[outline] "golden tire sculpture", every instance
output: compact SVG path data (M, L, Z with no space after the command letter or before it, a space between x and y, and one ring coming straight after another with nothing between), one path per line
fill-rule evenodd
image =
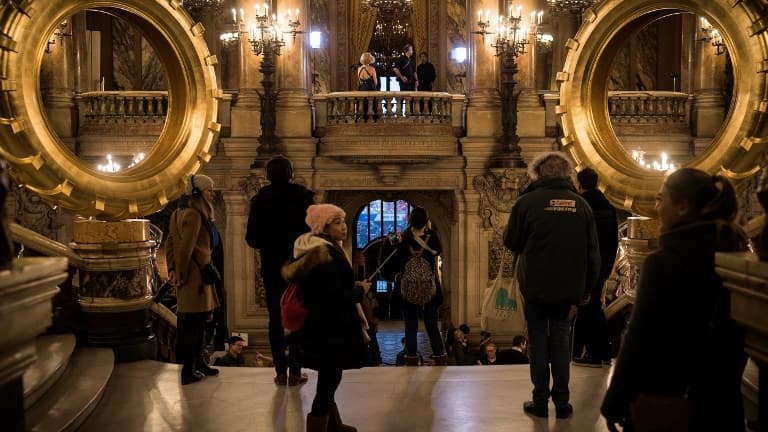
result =
M105 220L116 220L147 215L160 209L183 192L186 178L197 171L210 160L209 150L221 129L216 120L220 91L217 87L213 67L217 59L210 54L203 38L203 25L193 22L176 0L10 0L0 5L0 155L9 162L14 180L40 195L48 203L70 209L83 216L93 216ZM49 125L41 102L40 71L47 40L62 20L82 10L94 10L112 15L136 25L164 63L168 79L169 103L165 126L157 142L142 163L118 173L102 173L87 165L65 147Z
M560 86L560 104L555 110L560 116L564 134L561 143L570 153L579 168L590 166L598 172L607 197L615 204L640 215L655 216L655 197L664 179L664 173L648 171L636 165L623 148L612 128L608 112L608 79L613 59L623 44L632 33L660 18L683 12L690 12L707 18L721 33L733 64L734 84L732 104L722 127L710 147L686 166L724 175L737 185L757 173L765 163L765 152L768 141L768 87L765 82L768 71L768 15L765 4L759 0L688 0L670 1L648 0L606 0L598 6L585 12L583 25L574 37L567 42L568 51L563 71L556 76Z

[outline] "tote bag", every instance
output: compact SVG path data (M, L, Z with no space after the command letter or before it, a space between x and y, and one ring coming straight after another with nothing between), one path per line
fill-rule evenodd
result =
M505 326L517 334L525 334L527 329L524 313L524 302L519 287L516 275L517 256L513 256L513 273L511 277L505 277L504 272L505 264L507 260L507 253L503 253L498 272L496 277L485 291L481 312L481 328L486 331L488 324L488 320L492 319L505 321Z

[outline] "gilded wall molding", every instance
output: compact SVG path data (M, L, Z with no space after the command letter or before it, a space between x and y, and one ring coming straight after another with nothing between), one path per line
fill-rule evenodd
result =
M483 175L473 178L473 186L480 194L480 214L483 224L483 228L492 229L496 235L502 235L507 222L510 211L520 192L530 180L527 174L523 169L507 169L490 171Z

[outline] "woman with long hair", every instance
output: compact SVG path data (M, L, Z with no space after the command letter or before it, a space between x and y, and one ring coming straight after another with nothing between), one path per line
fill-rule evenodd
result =
M327 431L354 432L356 428L343 424L335 400L335 393L341 381L343 370L361 368L366 354L362 323L357 306L371 286L369 281L356 281L350 259L341 245L348 236L344 210L332 204L311 205L307 210L306 222L312 231L298 237L294 244L294 261L283 268L284 279L298 282L301 288L301 295L308 312L302 329L296 335L302 348L304 366L318 371L318 381L311 411L307 417L307 432L323 432Z
M747 240L739 227L733 224L738 210L737 199L733 187L726 178L691 168L682 168L669 175L664 182L658 195L656 207L660 223L659 249L648 256L642 268L633 313L624 338L613 376L601 409L611 430L616 430L616 424L625 425L626 430L719 430L733 432L744 431L744 415L740 385L746 361L743 332L730 317L730 295L715 271L715 253L722 251L743 251L747 249ZM654 429L653 421L663 422L665 429Z

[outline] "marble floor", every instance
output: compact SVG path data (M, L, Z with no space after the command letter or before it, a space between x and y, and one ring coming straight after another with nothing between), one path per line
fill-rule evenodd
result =
M531 387L527 365L508 366L390 367L368 368L346 372L336 397L345 422L356 426L362 432L437 431L441 432L476 431L490 432L499 431L533 432L554 431L595 432L608 430L598 412L611 370L571 367L571 399L575 412L569 420L556 420L551 402L549 419L529 417L522 412L522 403L530 398ZM101 402L79 430L89 432L116 431L274 431L300 432L304 430L304 418L310 408L317 377L311 370L309 383L301 387L277 387L272 382L273 370L268 368L221 368L220 376L207 378L203 382L181 387L179 380L180 365L148 361L117 364Z

